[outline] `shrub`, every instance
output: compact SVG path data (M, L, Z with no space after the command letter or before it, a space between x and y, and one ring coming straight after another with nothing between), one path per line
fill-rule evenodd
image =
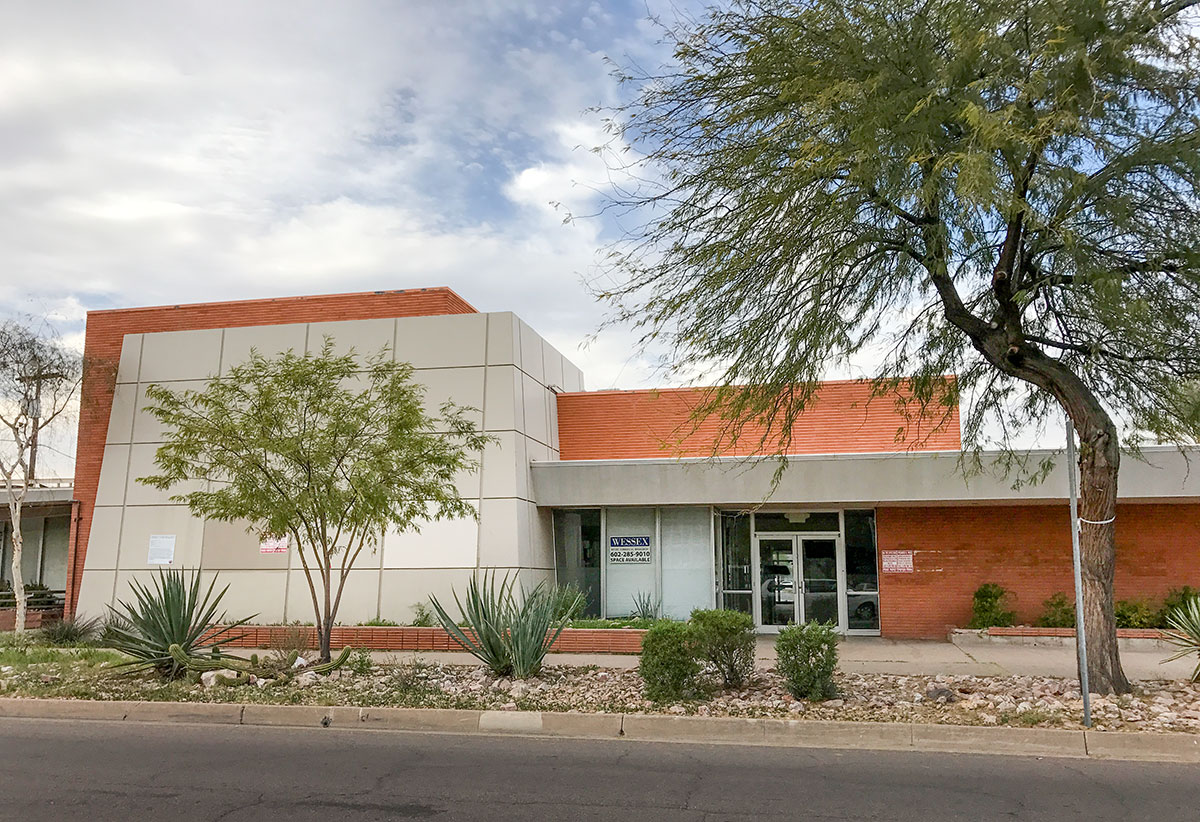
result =
M1068 598L1066 594L1059 592L1054 594L1044 602L1042 615L1034 622L1037 627L1057 628L1074 628L1076 624L1075 606L1073 601Z
M697 610L691 612L690 627L697 656L712 665L726 686L736 688L742 686L752 675L754 667L755 643L752 618L748 614L727 610Z
M26 582L24 586L26 597L26 605L27 609L50 608L58 604L55 594L46 586L38 583ZM11 581L6 580L0 580L0 608L11 608L17 604Z
M633 596L634 607L631 616L638 619L649 620L654 620L658 618L661 602L655 599L651 593L639 592Z
M435 597L430 598L440 624L459 645L485 663L496 675L526 678L538 672L550 647L567 625L568 620L555 618L556 594L541 582L533 590L518 597L516 591L516 577L507 575L497 586L494 572L470 579L464 600L460 600L456 592L454 598L460 612L463 627L451 617Z
M586 605L586 595L579 585L573 582L563 586L557 586L553 591L555 605L554 610L554 620L572 620L581 613Z
M973 615L968 627L976 629L1013 626L1015 619L1015 612L1006 609L1012 594L997 583L985 583L974 592L972 605Z
M410 624L414 627L433 627L435 623L435 615L431 609L423 602L418 602L413 605L412 611L413 617Z
M250 617L228 624L224 613L216 611L229 586L215 592L216 574L206 590L202 590L200 572L177 569L160 569L147 586L135 580L131 584L134 595L133 603L119 601L106 628L107 645L134 658L125 664L134 670L153 669L171 679L182 677L186 670L170 652L172 645L178 645L186 656L195 656L205 651L214 651L220 641L229 641L237 636L237 628L249 621ZM224 625L218 630L212 630L218 622Z
M777 669L793 696L800 699L821 700L831 698L836 692L833 676L837 663L837 637L833 625L824 623L807 623L800 625L792 625L781 630L776 641Z
M39 631L39 639L46 644L58 646L76 646L92 644L96 639L101 629L101 620L97 618L90 619L64 618L43 625Z
M1155 627L1165 628L1170 626L1170 614L1184 606L1191 600L1200 597L1200 590L1186 585L1180 588L1172 588L1166 596Z
M1164 632L1164 640L1180 649L1164 662L1168 662L1191 655L1200 656L1200 597L1184 598L1183 603L1171 609L1167 616L1168 630ZM1190 678L1194 682L1200 680L1200 658Z
M399 623L386 618L377 617L357 624L360 626L365 627L398 627Z
M1158 622L1160 611L1143 598L1134 600L1121 600L1116 602L1114 608L1115 621L1118 628L1153 628Z
M374 668L374 663L369 650L363 649L356 649L350 655L347 661L346 665L349 670L358 675L368 675Z
M673 621L661 621L649 628L643 639L639 665L639 672L645 684L646 697L658 702L678 700L697 694L699 690L700 665L697 657L693 632L687 624Z

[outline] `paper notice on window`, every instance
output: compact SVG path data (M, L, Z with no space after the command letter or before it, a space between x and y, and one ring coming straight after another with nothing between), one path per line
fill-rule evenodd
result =
M176 535L151 535L149 539L147 564L156 565L168 565L173 562L176 542Z
M287 553L289 546L289 536L285 535L277 537L263 535L260 541L260 554L283 554Z

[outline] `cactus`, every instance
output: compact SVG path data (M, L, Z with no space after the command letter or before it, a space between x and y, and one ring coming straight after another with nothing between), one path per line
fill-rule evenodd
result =
M292 650L286 659L286 664L281 672L264 666L258 655L254 654L248 659L228 655L190 656L177 643L169 647L170 655L179 666L186 670L189 681L199 683L201 674L207 671L230 670L235 672L235 677L219 676L216 680L223 685L243 685L249 682L252 675L259 678L269 678L275 680L275 684L290 682L298 671L293 667L298 657L298 651ZM338 657L329 662L305 667L303 671L321 674L326 674L343 666L351 656L352 648L344 647Z

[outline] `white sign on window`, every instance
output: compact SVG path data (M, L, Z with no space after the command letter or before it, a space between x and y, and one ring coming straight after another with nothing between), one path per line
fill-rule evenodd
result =
M262 536L260 542L260 554L282 554L287 553L289 546L289 538L287 534L279 537L269 536Z
M909 550L904 550L900 551L882 551L882 569L884 573L914 573L913 555L913 551Z
M609 562L619 564L648 564L652 562L651 549L651 538L647 536L611 536L609 540Z
M176 542L176 534L168 535L151 535L149 539L147 564L156 565L168 565L173 562Z

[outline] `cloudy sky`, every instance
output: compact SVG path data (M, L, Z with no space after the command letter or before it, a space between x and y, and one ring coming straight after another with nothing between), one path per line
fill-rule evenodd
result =
M562 220L594 208L606 168L589 149L605 139L592 107L615 102L617 92L603 58L657 59L657 33L646 18L666 3L484 0L308 3L23 3L6 2L0 42L0 313L51 314L64 334L78 345L87 309L285 295L449 285L480 310L515 310L585 369L590 388L647 386L653 379L619 332L608 332L581 348L604 314L583 285L612 230L598 220Z

